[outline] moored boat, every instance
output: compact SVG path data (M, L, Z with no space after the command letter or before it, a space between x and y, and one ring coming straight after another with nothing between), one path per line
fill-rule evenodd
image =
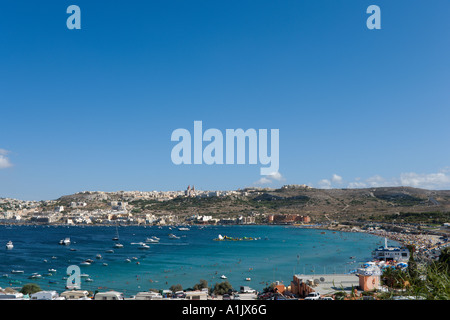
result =
M69 237L66 237L66 238L59 241L59 244L62 245L70 245L71 242Z
M13 249L14 246L13 245L12 241L8 241L8 243L6 245L6 249L10 250Z

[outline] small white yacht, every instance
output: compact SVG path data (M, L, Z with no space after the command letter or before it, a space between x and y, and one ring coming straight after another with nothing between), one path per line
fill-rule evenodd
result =
M8 241L8 243L6 245L6 249L10 250L13 249L14 246L13 245L12 241Z
M59 244L62 245L70 245L71 241L70 243L70 237L69 239L68 237L64 239L59 241Z
M142 243L139 245L139 249L149 249L150 247L144 243Z
M22 274L25 272L22 270L11 270L11 273L14 274Z
M123 248L123 245L119 243L116 243L114 246L114 248Z
M179 239L181 238L173 234L169 234L169 238L172 239Z
M224 275L220 275L222 276L219 278L223 279L227 279L228 278Z

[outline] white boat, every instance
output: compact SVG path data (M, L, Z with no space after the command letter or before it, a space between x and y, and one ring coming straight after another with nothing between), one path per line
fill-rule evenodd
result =
M219 278L223 279L227 279L228 278L224 275L220 275L222 276Z
M251 281L251 278L248 277L244 280L248 281Z
M16 274L22 274L25 272L22 270L11 270L11 273Z
M85 279L86 282L93 282L94 280L90 278Z
M13 249L14 246L13 245L12 241L8 241L8 243L6 245L6 249L10 250Z
M71 241L70 243L70 239L68 236L67 238L60 240L59 243L61 245L70 245Z
M180 231L189 231L190 229L186 227L181 227L177 229Z
M34 279L43 277L41 275L37 273L33 273L29 278L30 279Z
M144 243L142 243L139 245L139 249L149 249L150 247Z
M113 246L116 248L123 248L123 245L119 243L117 243Z
M114 253L114 250L110 249L111 250L106 250L106 253Z
M130 263L131 261L131 260L127 258L126 260L125 258L125 262Z
M84 261L80 263L80 265L87 266L91 265L91 262L87 261Z
M48 272L52 273L56 273L58 271L55 269L48 269Z
M87 278L90 276L87 274L80 274L80 277Z
M98 259L102 259L102 256L99 254L97 254L96 257Z
M114 241L118 241L119 240L119 236L117 224L116 225L116 236L111 239Z
M172 239L180 239L180 237L177 237L177 236L173 234L169 234L169 238Z
M154 243L158 243L159 241L159 239L156 239L152 237L150 238L146 238L146 242Z

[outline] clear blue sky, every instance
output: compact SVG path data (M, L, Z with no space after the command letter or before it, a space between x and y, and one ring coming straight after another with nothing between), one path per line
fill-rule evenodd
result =
M180 190L191 184L202 190L234 189L251 186L279 186L285 184L307 184L317 187L355 187L402 184L441 189L450 188L450 18L450 2L446 0L425 1L349 0L272 0L86 1L15 1L0 2L0 196L34 200L49 199L84 190ZM169 155L175 143L170 141L171 132L179 127L193 130L194 120L201 120L205 129L280 129L280 178L261 185L260 165L174 165ZM367 8L372 3L381 7L381 31L366 28ZM81 30L68 30L66 9L73 3L81 8Z

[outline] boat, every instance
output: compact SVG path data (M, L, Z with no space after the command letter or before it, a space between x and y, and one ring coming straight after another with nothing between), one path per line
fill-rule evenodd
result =
M87 261L84 261L80 263L80 265L87 266L91 265L91 262Z
M111 250L106 250L106 253L114 253L114 250L110 249Z
M11 270L11 273L14 274L22 274L25 272L22 270Z
M119 240L119 236L117 224L116 225L116 236L111 239L114 241L118 241Z
M169 234L169 238L172 239L180 239L180 237L177 237L177 236L173 234Z
M222 276L219 278L223 279L227 279L228 278L224 275L220 275Z
M87 274L80 274L80 277L87 278L90 276Z
M248 277L244 279L247 281L251 281L251 278Z
M37 273L33 273L32 275L27 278L31 279L35 279L43 277L41 275Z
M146 242L154 243L158 243L160 239L155 237L150 237L152 238L146 238Z
M59 244L62 245L70 245L71 241L70 243L70 239L71 238L67 237L66 238L59 241Z
M139 245L139 249L149 249L150 247L144 243L142 243Z
M125 258L125 262L130 263L131 261L131 260L127 258L126 260Z
M117 243L113 246L116 248L123 248L123 245L119 243Z
M6 249L10 250L13 249L14 246L13 245L12 241L8 241L8 243L6 245Z
M71 251L77 251L77 249L73 248L68 249Z
M247 241L256 240L260 240L260 238L246 237L236 238L227 236L223 236L219 234L217 238L213 239L215 241Z
M189 231L190 229L186 227L181 227L177 229L180 231Z
M96 259L102 259L102 256L99 254L97 254L96 257Z
M90 278L85 279L86 282L93 282L94 280Z
M101 264L104 266L108 266L108 264L106 263Z
M55 269L48 269L48 272L52 273L56 273L58 271Z

